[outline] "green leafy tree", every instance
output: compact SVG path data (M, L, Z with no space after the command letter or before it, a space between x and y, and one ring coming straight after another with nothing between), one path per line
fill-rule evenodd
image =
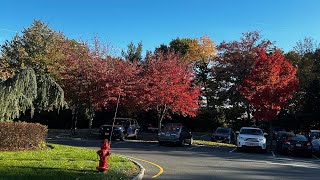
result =
M0 104L0 120L9 120L19 118L21 114L27 110L31 110L31 116L33 116L35 109L39 111L45 110L49 110L58 109L65 106L66 104L64 100L64 93L61 87L54 81L49 77L45 75L37 75L32 68L28 68L22 69L12 78L10 78L0 83L0 95L1 99Z
M63 53L62 44L64 43L65 39L62 33L57 32L49 28L48 24L41 21L37 21L35 20L30 27L23 30L21 36L16 35L12 41L7 41L2 47L3 61L6 61L10 67L14 68L18 71L20 68L31 67L38 73L43 74L49 74L53 77L59 69L60 63L64 57Z
M2 75L1 90L1 95L5 100L1 105L1 115L0 119L13 119L21 116L20 112L24 112L30 107L32 116L34 110L40 111L63 107L65 106L64 93L61 87L56 83L55 70L59 68L58 63L63 57L61 46L64 40L63 35L52 30L48 27L48 25L40 21L34 21L30 27L22 31L22 36L17 35L10 41L6 41L4 45L1 48L1 69L4 75Z
M262 39L259 32L248 32L243 34L239 41L232 41L228 42L224 41L218 46L218 57L216 62L212 68L212 76L213 82L209 85L216 91L212 93L215 95L212 102L212 106L216 106L220 112L229 112L222 109L234 109L233 114L234 117L230 117L229 119L234 121L235 120L242 119L246 117L247 121L247 124L251 123L251 114L252 108L248 102L243 97L239 92L237 88L242 82L245 76L250 73L253 67L259 50L262 48L269 52L274 49L273 45L271 41Z
M295 130L302 129L307 129L313 127L318 124L317 120L312 119L317 116L318 111L317 108L319 105L317 99L318 95L316 90L320 76L320 70L319 72L320 64L320 51L318 43L312 38L307 37L302 40L298 41L296 45L292 51L288 52L285 56L298 68L297 75L299 79L300 83L299 91L292 100L284 113L284 117L289 116L294 117L295 121Z
M170 41L169 46L163 44L154 51L159 52L168 53L170 50L180 55L182 61L192 64L196 75L195 79L199 85L203 86L202 95L203 93L203 100L206 101L207 108L209 108L209 101L212 99L210 94L212 90L210 89L208 85L210 82L211 72L209 67L213 60L216 56L216 47L215 43L211 40L209 36L205 35L199 38L177 38Z
M138 61L138 62L142 60L142 44L140 41L136 47L132 42L126 47L128 48L125 52L124 49L121 53L123 57L127 60L131 62Z

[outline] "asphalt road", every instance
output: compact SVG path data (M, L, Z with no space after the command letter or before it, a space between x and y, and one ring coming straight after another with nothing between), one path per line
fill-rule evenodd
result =
M111 152L132 157L143 165L146 170L144 179L157 179L176 180L181 179L185 180L194 179L200 180L205 179L222 179L224 180L233 179L318 179L320 175L320 159L315 156L311 158L283 156L271 153L264 154L252 152L238 152L234 149L203 146L186 146L182 147L172 146L159 146L157 142L145 142L129 140L124 142L118 141L113 141L111 145ZM67 139L61 138L57 139L53 138L49 142L88 148L96 149L100 146L101 140L96 140Z

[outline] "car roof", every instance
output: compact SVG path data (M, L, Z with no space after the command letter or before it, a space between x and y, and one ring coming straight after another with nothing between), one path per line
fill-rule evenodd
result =
M219 127L216 129L230 129L232 128L223 127Z
M307 137L301 134L293 134L292 132L293 136L288 137L290 138L299 137L297 138L301 137L299 138L305 138Z
M310 132L320 132L320 130L310 130Z
M255 129L262 130L260 128L254 127L243 127L240 129Z
M180 123L168 123L164 126L184 126Z
M287 132L283 131L279 134L283 135L286 134L286 135L290 135L295 136L300 134L295 134L291 132Z

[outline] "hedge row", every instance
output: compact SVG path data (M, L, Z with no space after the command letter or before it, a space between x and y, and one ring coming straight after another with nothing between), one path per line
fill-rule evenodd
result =
M0 151L15 151L20 150L37 149L41 149L45 147L45 138L46 140L48 130L46 126L37 123L15 122L0 122Z

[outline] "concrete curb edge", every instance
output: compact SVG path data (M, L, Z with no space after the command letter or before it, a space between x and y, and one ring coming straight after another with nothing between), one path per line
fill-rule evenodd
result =
M130 180L142 180L145 172L145 169L141 164L127 156L116 154L119 156L125 158L129 160L139 167L140 168L140 172L137 174L139 175L137 175Z

